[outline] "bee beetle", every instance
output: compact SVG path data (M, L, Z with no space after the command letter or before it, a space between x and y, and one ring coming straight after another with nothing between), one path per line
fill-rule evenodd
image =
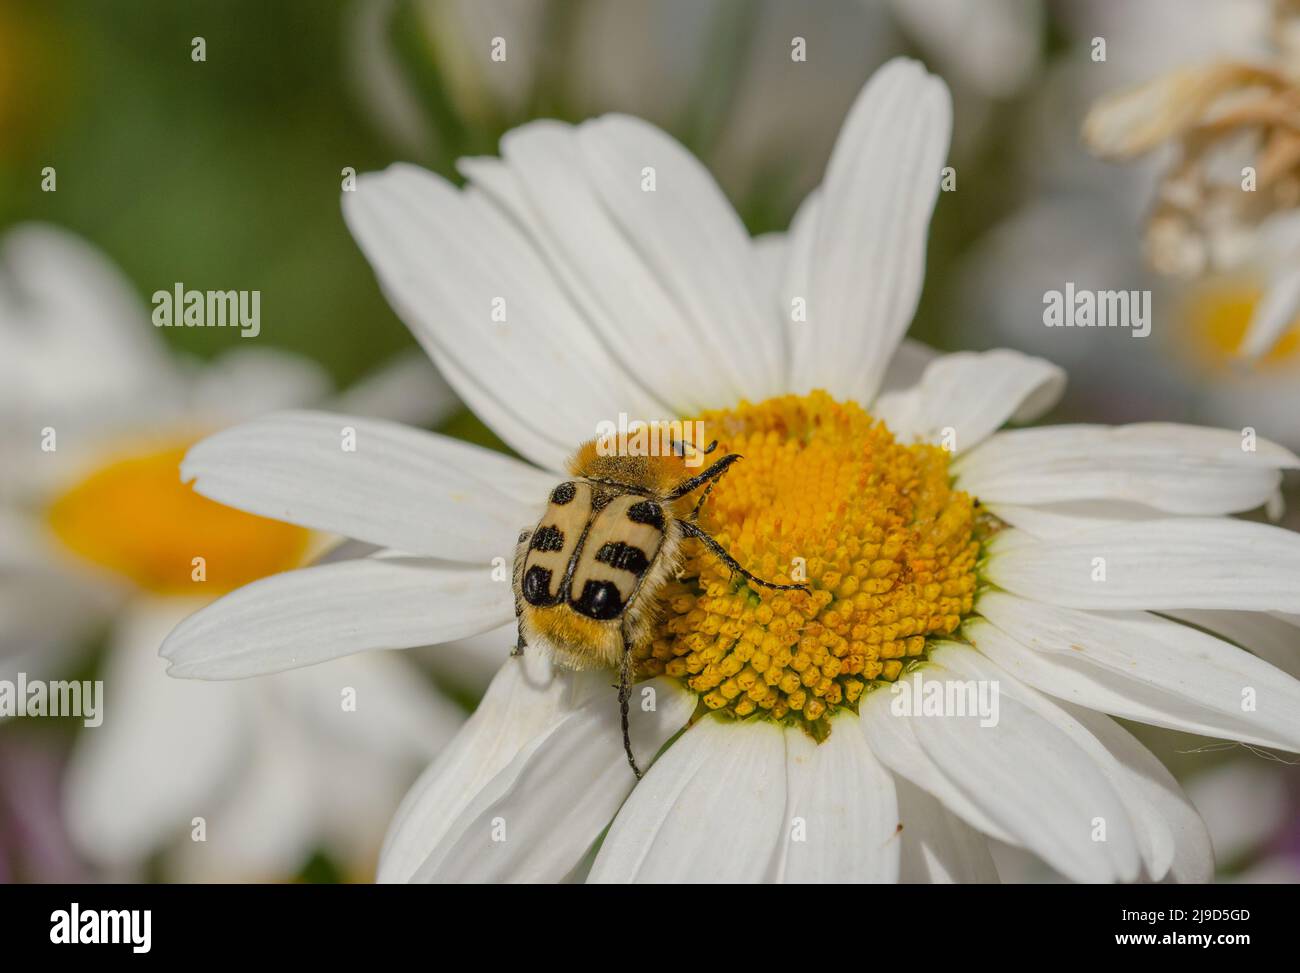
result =
M674 441L671 456L600 455L595 439L583 445L568 464L572 478L553 488L546 510L538 524L520 534L514 558L513 583L518 633L514 656L531 644L546 650L556 663L572 670L618 666L623 742L629 763L638 780L642 776L631 749L628 720L635 649L651 638L663 587L679 571L682 540L693 537L734 572L759 586L779 590L808 590L805 585L766 582L744 569L697 521L697 515L716 482L741 456L734 453L717 460L697 475L681 480L686 445ZM693 504L689 496L703 487L705 492ZM716 440L703 451L706 456L716 448Z

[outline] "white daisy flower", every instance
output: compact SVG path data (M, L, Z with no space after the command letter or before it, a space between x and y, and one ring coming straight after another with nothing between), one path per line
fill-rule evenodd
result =
M126 280L92 247L54 227L31 225L11 230L0 243L0 414L2 418L0 504L0 677L10 683L67 678L88 638L108 628L101 724L80 734L65 783L65 814L81 853L118 876L129 875L156 851L169 850L166 875L184 879L280 879L294 875L315 849L325 846L352 875L370 870L387 820L416 768L433 756L462 721L459 707L424 687L414 667L399 657L377 656L259 683L202 686L170 680L154 654L168 630L211 598L267 574L305 564L332 543L326 536L235 511L195 495L179 481L178 464L188 445L209 432L263 411L324 400L329 381L314 364L286 353L240 347L205 366L170 356ZM426 359L417 368L428 392L413 401L410 362L354 388L342 401L361 410L386 406L396 383L409 419L420 421L448 401ZM344 712L339 699L344 686L356 692L356 712ZM190 841L201 817L207 840Z
M473 717L405 799L386 840L380 880L938 881L995 879L986 837L1027 848L1072 880L1206 879L1213 863L1202 823L1161 764L1106 714L1269 746L1300 750L1300 682L1234 642L1290 665L1300 598L1300 537L1226 516L1269 502L1296 456L1264 441L1245 453L1235 433L1170 424L996 430L1044 413L1065 381L1056 366L1008 350L938 356L903 340L922 287L928 227L948 147L951 113L946 85L912 61L896 60L874 75L849 113L823 181L784 238L753 242L705 169L665 134L631 117L526 124L503 138L501 159L464 159L465 190L409 165L366 177L344 200L345 215L390 299L459 393L527 462L385 423L357 421L357 452L337 449L338 418L296 411L225 430L192 448L182 468L200 493L241 508L395 549L388 556L279 575L236 591L178 626L161 650L178 677L231 678L265 674L364 650L416 645L498 628L504 653L515 608L507 566L520 530L536 525L574 447L621 414L642 419L703 416L722 453L742 453L698 519L749 570L780 583L802 574L812 591L776 591L743 582L702 549L688 546L650 638L638 646L630 742L645 776L638 784L625 761L612 672L553 669L539 645L505 663ZM997 688L999 709L988 722L956 711L965 691Z

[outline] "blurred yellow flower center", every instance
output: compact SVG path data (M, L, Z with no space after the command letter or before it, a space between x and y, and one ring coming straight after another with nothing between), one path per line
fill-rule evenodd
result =
M674 676L701 695L706 707L740 718L759 716L802 725L820 740L828 730L828 717L841 707L853 709L871 684L896 680L909 662L923 658L927 637L951 634L972 608L979 548L974 500L950 487L947 453L934 445L900 445L886 427L853 403L838 403L821 391L806 397L789 396L702 415L708 437L719 440L718 456L730 452L744 455L718 484L700 513L700 522L748 570L767 581L806 583L811 591L775 591L750 585L692 540L687 542L684 572L664 593L667 609L652 642L640 652L642 673Z
M1237 281L1212 284L1198 290L1192 298L1189 313L1193 326L1196 347L1202 359L1211 366L1225 366L1235 360L1253 315L1262 296L1261 290L1252 283ZM1275 366L1300 362L1300 318L1298 318L1271 351L1259 359L1260 364Z
M124 576L143 589L157 594L218 595L264 576L298 566L306 553L309 531L235 510L200 496L180 480L179 466L187 447L182 445L121 457L96 470L55 501L46 513L49 525L65 546L85 559Z

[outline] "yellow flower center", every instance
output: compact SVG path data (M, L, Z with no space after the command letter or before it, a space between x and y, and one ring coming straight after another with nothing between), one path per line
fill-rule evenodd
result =
M160 594L222 594L264 576L300 565L307 548L310 533L301 528L238 511L202 497L180 481L179 465L187 446L172 446L120 457L99 468L53 502L47 512L48 525L65 546L88 561L124 576L145 590Z
M1187 316L1192 328L1192 346L1202 363L1213 368L1223 368L1233 365L1253 315L1262 296L1262 290L1253 282L1241 280L1212 282L1196 289L1189 299ZM1259 364L1265 366L1294 366L1300 359L1300 318L1298 318L1270 352L1260 358Z
M924 658L927 637L952 634L972 608L979 550L975 501L950 486L947 452L933 445L900 445L885 426L854 403L838 403L822 391L806 397L789 396L702 415L706 433L720 442L715 456L742 453L700 511L699 522L749 571L768 581L808 584L809 591L777 591L751 585L692 540L686 543L684 570L665 592L665 611L652 642L639 652L641 673L676 677L698 693L707 708L739 718L762 717L801 725L820 740L829 731L829 716L842 707L853 709L870 685L896 680L910 662Z

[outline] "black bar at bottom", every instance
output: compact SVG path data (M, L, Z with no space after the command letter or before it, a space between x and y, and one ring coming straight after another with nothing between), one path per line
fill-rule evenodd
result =
M771 962L788 947L802 955L824 936L832 938L836 954L849 947L862 956L914 954L928 958L950 952L968 959L1051 948L1072 959L1079 951L1198 950L1214 955L1259 946L1285 947L1295 938L1295 890L1288 886L1219 886L751 887L655 887L609 888L293 886L97 886L0 886L0 949L8 961L39 953L54 957L76 950L82 959L113 954L127 959L202 957L342 961L351 958L375 960L378 950L426 950L425 959L436 965L468 950L471 956L499 959L516 952L537 961L543 949L553 961L571 949L593 959L606 944L613 958L663 945L677 955L695 940L703 950L735 955L724 944L757 946Z

